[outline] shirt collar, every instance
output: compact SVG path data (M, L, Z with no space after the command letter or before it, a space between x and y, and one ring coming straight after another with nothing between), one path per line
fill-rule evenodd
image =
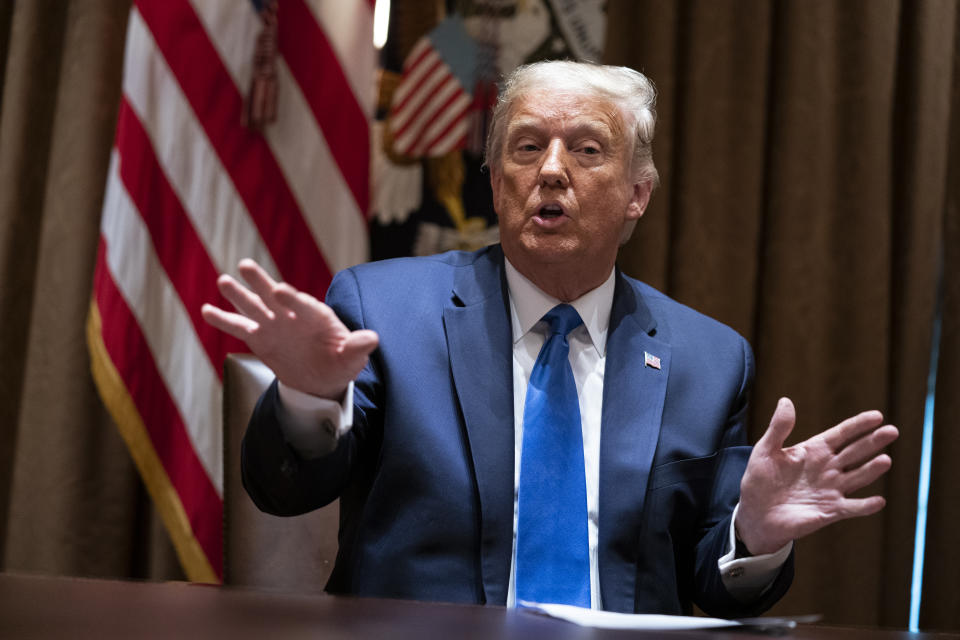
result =
M515 344L534 327L550 309L559 304L559 300L545 293L524 276L510 263L509 259L505 259L506 276L510 303L513 340ZM605 354L606 342L615 286L614 269L603 283L570 303L580 315L596 350L602 358Z

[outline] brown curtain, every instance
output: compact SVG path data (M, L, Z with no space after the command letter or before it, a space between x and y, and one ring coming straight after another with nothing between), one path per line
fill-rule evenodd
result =
M939 628L960 629L960 548L955 538L960 522L960 475L957 470L960 459L960 322L960 117L954 116L948 141L950 153L947 192L945 202L942 319L935 401L931 488L929 510L927 545L920 624L922 628ZM953 82L952 108L953 114L960 114L960 83ZM960 46L954 50L953 68L955 74L960 72Z
M872 489L888 496L883 514L834 525L797 543L797 578L775 613L822 613L828 622L906 627L908 612L922 424L948 187L951 117L951 96L960 83L954 60L958 50L957 3L953 0L923 2L803 0L772 2L765 0L613 0L608 5L607 61L642 69L658 84L660 122L654 150L663 185L620 259L623 269L741 331L754 345L758 365L751 430L754 440L762 434L778 397L785 395L795 400L799 418L793 441L808 437L863 409L878 408L901 429L901 439L891 448L894 469ZM958 628L958 551L949 543L949 523L958 524L958 474L938 451L939 471L933 489L940 510L934 511L928 557L953 558L952 567L928 585L926 628ZM945 309L940 386L957 390L957 232L955 228L944 279L953 286L953 310ZM938 419L938 447L958 418L955 398L944 399Z
M83 324L89 305L101 207L120 91L120 75L129 2L121 0L23 0L3 3L0 12L0 61L2 65L0 117L0 432L0 561L4 570L92 576L175 577L181 575L164 533L159 527L127 453L92 385Z

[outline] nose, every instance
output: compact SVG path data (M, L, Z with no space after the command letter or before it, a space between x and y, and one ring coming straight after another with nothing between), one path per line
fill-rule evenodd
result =
M541 186L565 188L568 184L568 175L567 166L566 149L561 140L552 140L544 152L543 160L540 167L540 180Z

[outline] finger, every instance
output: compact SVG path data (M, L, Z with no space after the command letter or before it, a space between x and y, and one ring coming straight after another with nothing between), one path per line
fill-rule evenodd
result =
M863 435L875 429L883 423L883 415L877 410L863 412L845 420L821 434L825 442L834 452L838 452L845 446Z
M836 466L842 469L850 469L860 465L865 461L873 457L883 449L897 439L899 432L893 425L885 425L865 434L845 447L837 454L834 462Z
M839 511L837 519L839 520L856 517L871 515L880 511L885 506L886 502L882 496L873 496L865 498L848 498L843 501Z
M349 334L349 330L330 307L309 294L299 291L285 283L279 283L274 290L275 299L287 312L284 317L290 320L302 319L309 322L339 349L342 349L342 339Z
M287 283L279 283L273 289L273 296L279 303L296 314L301 316L321 312L324 307L329 308L314 297L309 294L299 291Z
M246 316L236 313L228 312L210 304L204 304L201 309L201 314L203 318L208 324L245 342L249 339L251 333L258 328L258 324Z
M217 285L220 292L241 314L260 322L274 319L274 314L263 302L261 298L242 285L229 275L225 274L218 278Z
M251 259L245 258L239 262L238 267L239 273L250 287L264 302L269 307L273 308L274 297L273 293L277 283L258 263Z
M779 400L767 429L755 447L763 452L782 449L787 438L793 430L796 420L795 407L789 398L784 397Z
M864 464L844 474L840 489L845 494L852 493L867 486L879 478L891 468L892 462L891 458L887 454L882 454L875 457Z

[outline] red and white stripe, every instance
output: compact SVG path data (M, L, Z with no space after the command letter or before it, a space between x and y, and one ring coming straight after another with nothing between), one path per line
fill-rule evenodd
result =
M369 120L374 105L375 53L372 44L373 0L280 0L278 12L278 119L261 134L241 126L242 99L250 84L253 50L262 24L251 2L232 0L137 0L129 18L121 104L104 205L93 305L101 323L99 340L145 428L150 447L167 475L158 482L172 488L190 531L217 579L222 577L222 514L221 367L226 352L247 350L242 343L207 326L199 314L204 301L230 308L215 288L218 272L233 272L239 259L251 256L275 276L322 298L334 272L367 259L366 219L369 197ZM97 379L108 407L116 392ZM192 579L210 579L205 573L184 564ZM126 418L111 407L118 422Z
M471 106L471 97L463 89L449 67L432 47L428 38L424 37L413 48L405 61L401 81L393 96L390 117L390 125L394 138L394 151L412 157L433 157L442 155L463 145L468 131L467 114Z

